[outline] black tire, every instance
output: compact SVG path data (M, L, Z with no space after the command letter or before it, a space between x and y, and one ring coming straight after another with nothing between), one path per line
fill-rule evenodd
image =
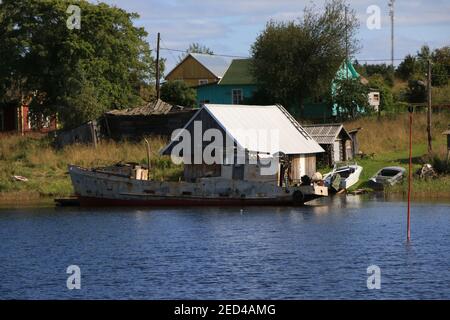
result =
M294 205L303 205L304 203L304 194L300 191L298 190L293 193L292 197Z

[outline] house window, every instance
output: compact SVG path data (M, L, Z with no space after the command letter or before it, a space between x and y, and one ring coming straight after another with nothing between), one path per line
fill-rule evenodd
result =
M208 84L208 79L201 79L198 81L199 85L204 85Z
M375 102L379 102L380 98L379 100L379 94L374 94L373 98Z
M242 89L232 89L232 104L233 104L237 105L242 103L243 99L243 93Z

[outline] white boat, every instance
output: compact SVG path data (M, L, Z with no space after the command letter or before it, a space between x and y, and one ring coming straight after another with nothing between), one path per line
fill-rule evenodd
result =
M337 191L344 189L348 189L354 185L358 182L363 169L363 168L356 163L350 163L344 162L346 163L336 163L333 170L329 173L324 176L325 187L336 189L334 190Z

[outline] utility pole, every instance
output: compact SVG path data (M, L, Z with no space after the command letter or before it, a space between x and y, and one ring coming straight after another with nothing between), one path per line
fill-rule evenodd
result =
M157 100L161 99L160 98L160 34L158 31L157 38L157 50L156 69L156 92Z
M428 59L428 72L427 76L428 80L427 91L428 108L427 115L427 125L428 145L428 152L431 156L432 150L432 131L431 127L432 107L432 76L431 71L432 73L431 63L431 59Z
M346 4L345 9L345 34L346 58L345 64L346 72L346 80L348 80L348 66L349 52L348 35L348 26L347 22L348 8Z
M408 182L408 194L407 215L407 237L408 243L411 239L411 202L412 182L412 177L413 179L412 170L413 166L412 165L412 139L413 117L414 109L411 105L408 109L409 113L409 161Z
M395 0L390 0L389 4L388 4L390 8L391 26L391 64L393 68L394 66L394 16L395 18L394 6Z

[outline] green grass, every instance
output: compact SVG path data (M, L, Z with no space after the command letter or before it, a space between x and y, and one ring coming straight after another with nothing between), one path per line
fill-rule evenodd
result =
M146 149L144 142L103 142L95 149L89 146L81 145L69 146L61 150L56 150L52 147L50 139L37 136L0 135L0 202L13 200L18 201L33 200L42 197L62 197L71 195L73 191L70 179L67 173L67 165L72 164L84 167L95 167L111 165L120 162L128 162L147 163ZM367 117L345 124L347 129L364 127L359 134L360 148L366 154L376 153L373 159L366 159L357 161L364 169L359 183L350 190L367 188L367 181L380 169L387 166L397 166L408 167L408 119L406 114L380 119ZM157 153L166 143L165 139L154 137L150 139L151 149L152 176L157 180L167 179L176 181L182 176L183 170L182 166L174 165L168 157L162 157ZM431 197L450 197L450 176L441 175L437 179L425 181L414 179L413 189L416 196ZM414 172L420 168L424 160L423 156L427 154L426 135L426 116L422 114L416 114L413 144ZM433 146L437 156L444 160L446 152L446 138L441 133L446 130L450 119L448 114L433 115ZM389 194L405 194L408 184L404 183L387 190ZM29 182L17 182L10 178L14 175L26 176ZM323 173L329 172L329 168L319 170Z
M373 158L357 160L357 163L363 167L363 171L357 184L352 187L349 191L350 192L360 189L366 189L370 191L368 180L376 174L383 167L395 166L402 167L408 170L409 166L409 152L406 147L404 151L395 151L376 154ZM437 198L443 197L450 198L450 176L441 174L435 179L431 179L423 180L413 174L413 183L412 188L413 192L413 196L420 198L424 197ZM423 165L427 158L427 145L423 143L413 145L413 173L417 172ZM385 190L386 195L392 195L396 194L406 196L408 188L407 179L404 179L402 183L396 185ZM445 140L440 136L432 142L436 146L445 144ZM323 173L329 172L332 168L323 168L319 170ZM444 156L443 152L438 152L443 159Z

